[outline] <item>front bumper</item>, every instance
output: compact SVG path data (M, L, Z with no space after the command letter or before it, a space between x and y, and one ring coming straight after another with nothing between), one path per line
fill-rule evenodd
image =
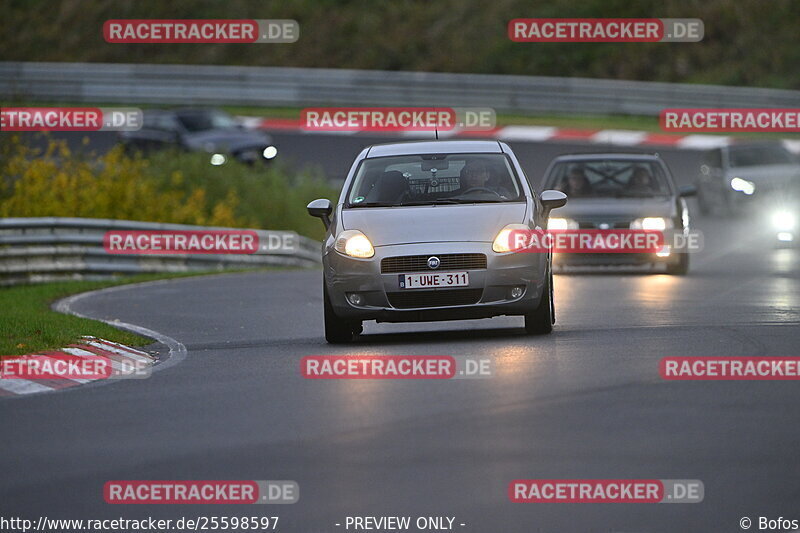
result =
M492 251L490 242L440 242L383 246L375 247L375 256L369 259L358 259L347 257L329 249L323 258L324 273L330 299L335 312L341 318L387 322L409 322L485 318L502 315L522 315L534 309L539 303L547 271L548 255L538 253L518 253L498 254ZM400 289L399 276L405 273L424 273L419 271L381 273L381 260L388 257L425 255L434 256L476 253L486 254L486 268L463 270L469 273L469 287L431 289L418 298L410 293L423 289ZM358 305L352 304L347 297L350 293L358 293L363 301ZM521 296L514 298L510 294L513 287L520 287L524 290ZM456 271L439 269L425 271L426 273ZM468 294L463 292L450 299L454 291L473 291ZM431 296L430 301L425 301L426 294ZM460 301L454 304L438 302ZM440 291L450 291L449 295Z
M661 257L652 253L556 253L553 257L553 265L582 266L633 266L649 264L677 264L680 259L680 253L687 253L685 252L671 252L669 256Z

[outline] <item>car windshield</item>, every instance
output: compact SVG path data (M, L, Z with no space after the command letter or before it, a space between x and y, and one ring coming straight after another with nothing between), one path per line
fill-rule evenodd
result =
M767 165L775 165L796 163L791 153L780 146L774 145L768 145L764 146L746 146L732 147L730 150L730 167L745 167Z
M507 157L501 154L428 154L373 158L362 161L349 190L347 207L385 207L439 204L494 203L524 200L522 189Z
M652 161L613 159L564 161L553 166L545 180L547 187L565 192L570 198L593 197L652 197L667 196L671 194L670 188L661 166L658 162Z
M187 131L192 132L196 132L217 129L228 129L235 128L237 124L235 120L229 115L221 111L213 110L207 111L186 111L177 113L178 118Z

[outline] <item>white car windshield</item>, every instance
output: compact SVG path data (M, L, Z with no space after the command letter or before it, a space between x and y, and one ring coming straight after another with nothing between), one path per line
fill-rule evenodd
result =
M360 164L348 194L347 207L378 207L441 204L489 203L517 201L524 199L521 186L508 158L502 154L437 154L407 155L366 159Z

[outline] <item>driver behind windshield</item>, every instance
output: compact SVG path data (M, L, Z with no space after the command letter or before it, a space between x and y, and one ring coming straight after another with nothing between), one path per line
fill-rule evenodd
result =
M569 196L578 197L586 197L592 195L592 187L583 169L577 167L573 167L568 172L565 185L562 192L563 192Z
M636 193L653 193L653 181L650 172L645 168L641 167L637 167L632 176L629 183L629 191Z
M507 198L511 195L504 187L493 185L495 177L493 172L489 164L482 160L478 159L467 162L461 170L459 182L460 187L450 192L450 196L458 196L475 192L488 192L493 193L503 198Z

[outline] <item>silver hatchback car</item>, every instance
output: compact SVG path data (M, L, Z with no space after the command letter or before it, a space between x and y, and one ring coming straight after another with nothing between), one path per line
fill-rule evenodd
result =
M365 147L352 164L335 209L328 199L315 200L308 205L309 214L322 219L328 231L322 247L325 336L330 343L349 342L362 331L362 321L405 322L485 318L502 315L524 315L527 333L550 333L554 320L552 265L550 253L517 253L509 247L509 234L514 230L546 229L549 210L565 205L567 198L561 191L545 191L539 196L531 188L518 161L509 147L500 141L415 141Z

